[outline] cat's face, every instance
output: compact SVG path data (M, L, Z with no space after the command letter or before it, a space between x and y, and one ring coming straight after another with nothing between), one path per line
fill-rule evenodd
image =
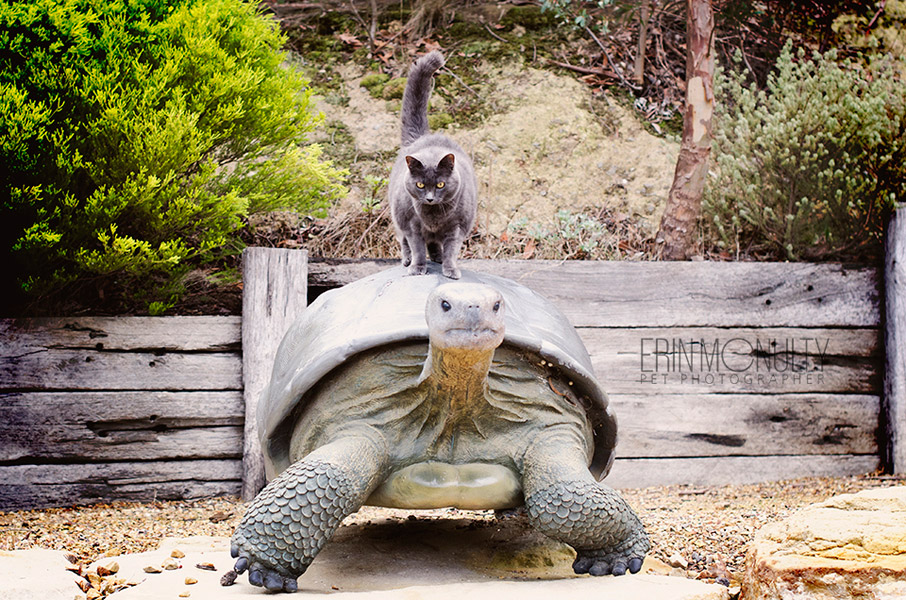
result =
M439 205L445 203L455 192L459 181L454 172L455 157L452 153L446 155L435 165L426 165L414 157L410 156L405 156L408 167L409 175L406 182L407 191L418 204L431 205Z

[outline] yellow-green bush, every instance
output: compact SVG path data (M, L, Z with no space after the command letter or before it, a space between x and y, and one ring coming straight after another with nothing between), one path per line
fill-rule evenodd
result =
M895 203L906 199L906 87L890 61L879 57L862 64L837 61L833 51L807 58L803 50L795 54L787 43L763 91L745 84L741 73L720 73L716 79L717 112L715 116L714 149L715 164L703 204L704 223L726 248L762 252L784 259L864 258L878 252L886 219Z
M342 192L342 172L320 159L320 148L306 144L306 136L317 124L303 77L287 66L281 48L283 40L275 22L257 12L256 4L239 0L1 0L0 5L0 199L0 224L10 283L32 301L56 301L65 296L83 294L87 301L102 294L107 305L129 310L151 306L158 311L179 297L182 277L191 269L215 263L241 245L237 234L248 213L287 208L318 213Z

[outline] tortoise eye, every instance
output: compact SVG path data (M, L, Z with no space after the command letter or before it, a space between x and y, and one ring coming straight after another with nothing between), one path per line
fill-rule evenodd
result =
M440 189L444 188L445 184L444 182L438 182L436 185L437 188Z
M500 301L498 301L494 304L493 309L493 310L495 313L499 311L501 305Z
M425 186L425 184L421 182L417 182L416 185L419 189L423 189Z
M447 311L451 310L451 305L446 300L442 300L441 303L441 307L444 312L449 312Z

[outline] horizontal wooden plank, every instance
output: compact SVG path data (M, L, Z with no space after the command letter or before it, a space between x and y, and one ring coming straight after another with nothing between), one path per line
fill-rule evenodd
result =
M879 396L807 394L760 395L710 394L703 395L610 395L610 401L619 423L618 457L629 458L700 457L742 455L749 456L878 454L877 437L880 400Z
M880 465L879 457L875 455L843 455L835 456L808 456L718 457L649 459L617 458L611 472L604 481L609 486L620 489L683 484L696 486L713 485L737 485L809 477L836 477L860 475L876 471Z
M128 351L142 350L149 351L240 351L240 316L175 316L171 317L82 317L15 319L0 319L0 357L15 356L48 348L67 349L88 349Z
M4 440L0 450L0 462L45 460L83 462L87 460L142 460L212 458L233 458L241 455L244 414L241 391L224 392L76 392L0 394L0 439Z
M462 260L461 267L516 280L548 298L559 307L575 326L616 327L670 327L674 326L761 327L877 327L880 322L879 268L874 267L803 263L677 262L498 260ZM394 260L312 260L309 264L309 286L336 287L397 264Z
M226 495L238 495L241 483L241 459L229 460L209 460L101 463L58 465L30 465L0 466L0 511L87 504L120 500L143 501L188 499Z
M577 329L590 354L595 373L609 393L684 394L753 392L778 394L799 392L858 393L879 394L881 384L879 329L779 328L583 328Z
M0 389L16 390L241 390L241 356L237 353L185 353L113 352L84 349L47 349L18 356L0 357Z

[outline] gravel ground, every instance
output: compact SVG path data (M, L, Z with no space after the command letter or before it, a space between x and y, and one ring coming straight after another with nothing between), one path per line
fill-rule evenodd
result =
M735 585L739 583L744 567L745 547L756 531L765 524L784 518L794 510L837 494L902 484L902 479L864 476L843 478L809 478L761 484L714 487L674 486L624 490L623 494L639 513L652 539L654 557L685 570L685 576ZM131 503L0 513L0 550L42 548L66 551L85 564L103 557L155 549L163 538L195 535L230 536L242 515L244 504L233 498L212 498L194 501ZM365 507L346 522L361 522L385 518L403 520L411 513L407 511ZM495 518L492 511L420 511L422 517L441 518L470 516L475 519L490 520Z

